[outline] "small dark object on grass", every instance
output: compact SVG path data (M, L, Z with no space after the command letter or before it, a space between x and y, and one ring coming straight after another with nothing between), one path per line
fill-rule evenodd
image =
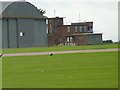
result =
M52 56L54 54L52 53L49 55Z
M2 55L4 54L0 54L0 57L4 56Z

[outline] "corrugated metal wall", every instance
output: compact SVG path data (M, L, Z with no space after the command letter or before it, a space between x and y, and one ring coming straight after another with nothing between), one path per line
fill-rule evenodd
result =
M46 21L44 20L35 20L34 23L34 39L35 37L34 42L36 47L41 47L48 46L48 43L46 29Z
M47 46L47 36L45 28L46 28L45 25L45 20L41 20L27 19L17 19L19 20L12 19L6 20L8 19L4 19L2 24L3 26L3 48L10 48L25 47L42 47ZM21 31L23 34L23 36L20 36Z
M9 38L8 37L9 42L9 46L7 47L12 48L16 47L15 48L18 46L17 45L17 37L16 39L17 35L16 32L17 34L16 28L17 30L16 21L15 19L9 19L8 22L8 26L7 27L9 28L7 28L9 36L8 34Z
M2 53L2 19L0 17L0 53ZM1 8L1 4L0 6Z
M2 47L4 48L8 48L8 28L7 30L8 26L7 19L3 19L5 20L2 20Z
M39 9L38 11L36 7L35 7L29 3L25 2L17 2L13 3L9 6L5 10L3 13L3 17L4 17L2 21L2 38L3 36L2 42L3 48L14 48L31 47L41 47L48 46L47 40L46 25L46 21L45 17L40 14ZM23 35L22 37L20 34L21 32Z
M34 45L34 20L30 19L18 19L18 46L21 47L33 47ZM20 33L23 33L23 36L20 36Z
M89 45L102 44L102 34L95 34L97 35L93 34L89 34L88 37L88 45Z

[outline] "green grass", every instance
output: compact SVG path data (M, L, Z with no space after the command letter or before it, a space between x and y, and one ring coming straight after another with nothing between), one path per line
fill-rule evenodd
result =
M2 59L0 57L0 90L1 90L2 86Z
M17 48L7 49L3 49L3 53L16 53L29 52L41 52L54 51L60 51L73 50L79 50L92 49L99 49L112 48L118 48L118 44L105 44L101 45L95 45L81 46L58 46L50 47L36 48Z
M55 55L51 56L47 55L38 56L34 56L8 57L3 57L3 88L49 88L117 88L118 86L118 52L100 52L98 53L85 53L67 54Z

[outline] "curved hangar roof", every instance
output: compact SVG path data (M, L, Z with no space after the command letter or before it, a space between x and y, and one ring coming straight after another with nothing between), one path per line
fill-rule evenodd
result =
M3 7L2 16L4 18L30 18L41 19L45 19L46 17L42 15L42 13L36 8L38 7L36 7L30 3L28 2L17 2L9 3L7 2L5 3L6 2L2 3L2 9Z

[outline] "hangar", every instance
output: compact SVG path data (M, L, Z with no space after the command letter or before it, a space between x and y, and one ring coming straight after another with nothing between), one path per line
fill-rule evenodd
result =
M33 47L43 47L48 46L48 43L46 29L46 19L47 17L43 15L45 12L45 11L41 9L36 9L38 8L28 2L2 2L2 10L0 16L0 20L2 23L2 48L16 48Z

